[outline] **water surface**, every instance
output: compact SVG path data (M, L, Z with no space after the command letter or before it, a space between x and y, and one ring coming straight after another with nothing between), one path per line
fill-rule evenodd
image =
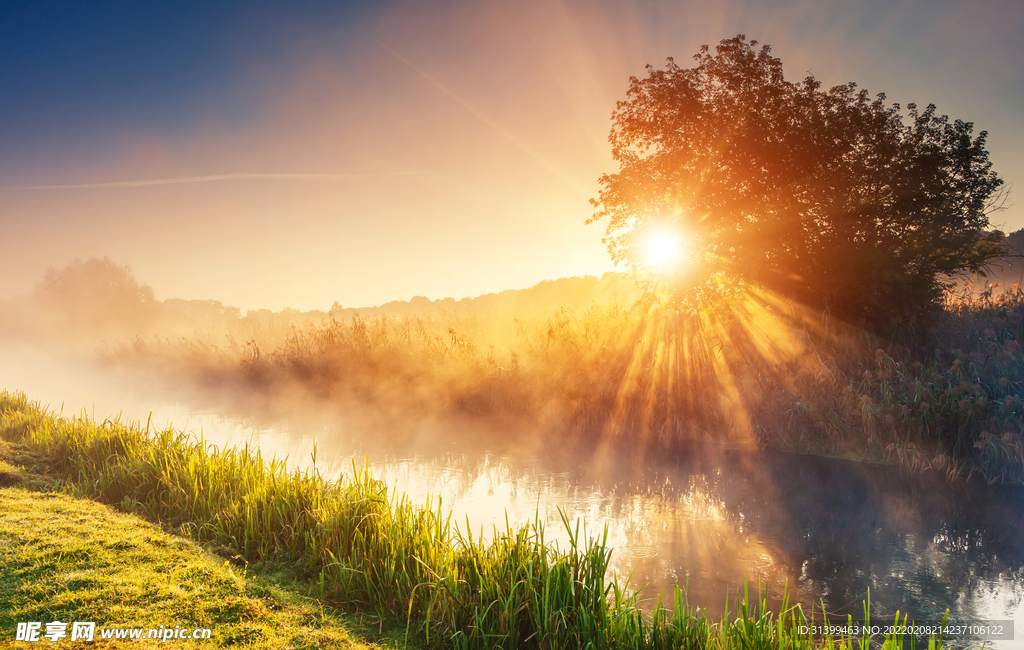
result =
M614 571L653 600L674 584L686 584L688 601L717 617L748 580L752 592L760 588L776 607L786 589L793 600L859 616L870 589L873 613L890 619L898 609L922 620L940 620L947 608L955 621L1013 620L1018 632L1014 641L997 641L988 647L1024 649L1024 497L1019 490L949 485L933 477L906 477L887 467L795 455L704 447L676 453L619 454L596 464L584 445L571 450L500 422L482 420L410 422L384 425L343 409L301 414L253 399L240 406L200 392L181 393L155 389L143 382L112 376L87 363L55 365L44 356L9 348L0 355L0 388L19 390L65 414L85 412L94 419L150 420L154 426L191 430L215 445L257 444L264 456L288 457L289 465L337 476L365 463L377 478L416 501L438 496L463 531L470 526L475 535L540 518L549 540L567 543L562 514L572 522L583 519L591 536L606 534Z

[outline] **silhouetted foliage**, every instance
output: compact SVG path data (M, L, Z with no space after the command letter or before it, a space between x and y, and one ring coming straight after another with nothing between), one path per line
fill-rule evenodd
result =
M129 267L116 264L109 259L92 257L85 261L76 259L62 269L49 268L34 293L35 302L59 322L53 324L68 333L84 336L138 334L148 325L154 316L156 305L152 288L138 282Z
M166 299L161 304L163 313L162 318L172 318L177 317L187 319L199 324L208 325L218 323L233 323L242 316L239 308L224 304L215 300L204 300Z
M612 259L632 267L643 264L639 245L645 231L658 224L678 229L692 247L689 261L665 283L678 294L720 293L734 278L759 284L850 321L878 325L928 313L953 273L978 269L1000 253L1001 232L988 232L988 214L998 205L1002 181L992 170L985 147L986 131L972 136L973 124L937 115L935 107L886 105L884 93L874 98L851 82L825 91L813 76L795 84L785 80L780 59L770 56L770 48L740 36L720 42L713 56L705 45L694 58L698 65L684 70L670 58L664 71L647 65L648 78L631 78L626 100L618 103L609 140L621 171L602 176L600 197L591 201L598 210L588 222L608 219L606 240Z

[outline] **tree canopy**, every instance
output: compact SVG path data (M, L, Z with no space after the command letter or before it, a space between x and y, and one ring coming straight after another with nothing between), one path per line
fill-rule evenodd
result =
M1002 181L992 169L985 146L986 131L973 135L973 124L938 115L935 106L887 105L884 93L873 97L852 82L825 91L813 76L795 83L784 80L782 62L765 47L741 35L720 42L713 55L705 45L695 57L696 67L683 69L670 57L664 70L647 66L647 78L631 78L626 100L618 102L609 139L620 171L603 175L592 221L607 220L606 241L612 259L634 268L645 266L640 242L651 229L667 228L684 243L676 254L686 258L665 281L678 295L719 291L734 279L757 284L852 321L875 323L925 313L938 299L951 273L977 269L1000 253L1001 233L988 231L988 216L1000 196Z
M138 281L129 267L118 265L109 259L93 257L84 261L76 259L60 270L49 268L34 292L35 301L61 322L55 323L59 328L72 330L83 336L96 336L137 333L152 319L156 305L152 288Z

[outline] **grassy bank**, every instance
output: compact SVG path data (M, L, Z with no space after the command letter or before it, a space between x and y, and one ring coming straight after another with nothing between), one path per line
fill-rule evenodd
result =
M245 449L214 450L173 431L149 433L127 425L55 418L20 396L2 393L0 397L0 439L16 445L43 467L54 486L109 503L199 540L236 551L246 561L284 566L315 589L321 600L360 606L379 615L397 614L408 617L408 635L431 645L471 648L814 648L817 642L797 629L807 621L799 606L773 614L761 604L744 601L736 612L720 622L709 622L699 610L686 609L684 596L675 597L676 609L646 616L623 586L606 575L610 554L602 542L588 539L576 528L570 548L560 550L544 543L543 530L537 524L503 531L487 544L460 534L439 508L388 495L385 486L361 471L332 482L316 473L288 473L279 462L265 462L258 453ZM21 563L39 536L29 530L14 559ZM238 594L240 606L224 616L245 621L246 594ZM852 640L825 639L825 647L852 647ZM105 589L99 578L81 584L82 588ZM47 591L38 597L50 607L56 596ZM15 489L7 499L31 499ZM90 598L82 598L82 608L96 606ZM897 647L899 639L888 639L887 647ZM35 583L28 575L19 584Z
M40 641L45 644L46 623L64 622L66 636L57 641L61 647L154 647L205 648L242 646L278 650L285 648L332 648L358 650L380 647L352 635L353 623L284 588L249 575L184 538L170 534L136 516L124 514L96 502L63 494L10 487L0 490L0 646L34 648L40 643L13 643L18 622L41 622ZM209 639L145 639L151 629L211 630ZM73 622L95 622L94 643L70 642ZM104 639L101 629L141 629L141 640Z
M264 395L312 395L324 401L356 404L413 418L435 413L469 413L510 420L510 426L585 441L584 447L619 446L661 449L692 440L708 440L895 464L912 471L935 470L953 477L977 476L988 482L1024 483L1024 353L1024 291L1014 290L995 299L950 301L929 329L901 329L890 342L765 294L751 291L725 306L694 315L643 304L557 313L538 320L421 318L333 320L292 330L283 336L237 342L190 339L140 341L107 352L109 361L134 368L150 368L163 379L202 381L204 386Z

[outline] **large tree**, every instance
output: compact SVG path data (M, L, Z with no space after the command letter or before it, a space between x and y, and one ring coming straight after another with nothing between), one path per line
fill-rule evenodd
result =
M50 324L60 331L80 337L124 336L143 333L153 320L157 306L152 288L138 281L129 267L118 265L109 259L93 257L84 261L76 259L62 269L49 268L34 292L35 303L54 321Z
M813 76L796 83L785 81L781 60L770 55L770 48L740 36L720 42L713 55L705 45L695 57L696 67L682 69L670 57L664 70L648 66L646 79L631 78L626 100L617 103L610 140L620 172L603 175L592 221L607 219L607 243L613 261L642 267L641 239L652 228L669 228L687 241L680 253L688 258L667 281L681 293L717 291L732 279L756 283L849 320L879 324L897 317L920 316L935 303L951 273L978 268L999 253L1000 234L988 232L988 215L1000 193L1001 180L992 169L985 146L987 132L972 135L973 124L937 115L935 107L887 105L883 94L873 97L852 83L824 90Z

